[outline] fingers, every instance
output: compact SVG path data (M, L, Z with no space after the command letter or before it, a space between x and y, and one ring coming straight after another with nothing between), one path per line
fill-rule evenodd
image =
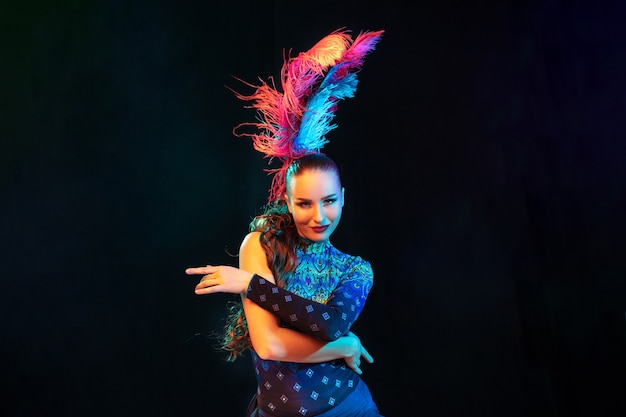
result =
M369 363L373 363L374 361L373 356L362 346L361 356Z
M213 273L217 270L218 266L207 265L203 267L195 267L187 268L184 272L188 275L205 275Z
M203 276L196 286L202 288L215 285L216 280L214 278L213 279L211 274L208 274Z
M209 274L204 275L196 285L195 290L196 294L207 294L217 292L218 288L217 287L222 283L221 278L218 273L214 272Z
M219 273L215 272L214 273L210 273L202 276L200 280L196 286L196 288L200 288L211 287L220 284L220 278Z
M195 294L200 295L210 294L218 292L216 287L214 286L202 287L199 285L197 285L194 290Z

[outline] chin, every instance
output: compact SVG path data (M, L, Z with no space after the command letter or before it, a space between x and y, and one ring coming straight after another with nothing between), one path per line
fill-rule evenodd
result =
M314 233L305 233L307 234L300 233L300 236L310 241L317 242L321 241L328 240L330 234L326 232L320 234Z

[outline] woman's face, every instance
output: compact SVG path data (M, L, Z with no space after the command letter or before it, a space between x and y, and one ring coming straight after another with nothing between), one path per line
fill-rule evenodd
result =
M299 235L312 241L321 241L328 240L340 221L344 199L344 191L336 174L332 171L306 170L298 175L291 177L287 186L287 206L294 219Z

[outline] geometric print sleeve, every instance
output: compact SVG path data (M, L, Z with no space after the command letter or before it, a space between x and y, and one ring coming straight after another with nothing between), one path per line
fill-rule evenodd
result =
M283 323L323 341L333 341L346 334L361 312L363 308L373 283L373 273L370 264L359 257L344 274L336 286L329 295L325 303L317 302L280 287L255 274L251 280L245 296L256 303L264 309L278 316Z

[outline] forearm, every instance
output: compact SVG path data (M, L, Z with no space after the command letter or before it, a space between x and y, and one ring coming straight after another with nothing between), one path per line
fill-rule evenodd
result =
M299 352L296 356L295 352L292 353L293 359L282 359L295 362L306 363L316 363L329 361L339 359L343 359L351 355L356 348L355 344L353 339L346 336L344 336L330 342L326 342L315 350L310 352ZM311 336L304 335L309 338L311 338ZM291 355L285 355L288 357Z
M346 358L353 352L355 348L354 340L348 337L343 337L331 342L323 342L299 331L286 328L278 328L272 334L271 349L268 349L261 353L257 352L263 359L288 362L309 363L317 363Z
M244 299L244 307L252 344L255 351L261 358L271 360L306 363L322 362L344 358L352 353L355 348L353 339L346 337L342 337L332 342L325 342L296 330L279 326L279 320L275 316L261 308L252 301Z
M254 274L245 293L245 297L253 301L261 307L280 318L284 323L318 339L326 341L332 341L347 333L362 309L366 299L367 293L362 290L362 286L356 285L357 281L344 283L341 288L337 288L326 304L307 299L278 286L258 275Z

